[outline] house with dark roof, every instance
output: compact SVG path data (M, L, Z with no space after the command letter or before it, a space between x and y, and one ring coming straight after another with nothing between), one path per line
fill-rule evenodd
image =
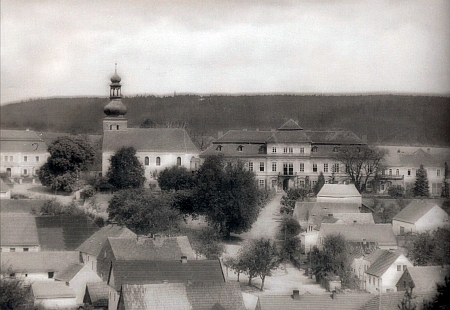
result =
M426 170L430 188L430 195L439 197L441 195L443 184L445 168L444 164L450 162L450 148L421 147L387 146L382 147L390 152L385 157L383 161L384 168L378 175L380 182L379 193L387 193L390 186L399 185L406 189L413 188L417 171L422 164Z
M110 101L104 108L104 112L106 116L103 121L102 162L102 174L106 175L110 164L109 160L121 147L133 147L136 151L136 155L144 166L146 180L156 182L154 175L167 167L176 165L185 167L190 170L197 170L199 163L199 151L192 141L184 128L129 128L127 120L124 116L128 110L122 101L121 88L121 79L116 72L111 78L110 91Z
M170 237L161 237L156 235L153 237L137 236L132 238L108 237L97 258L97 272L104 281L106 281L111 267L116 261L130 261L137 260L160 261L179 261L183 256L188 260L195 260L194 252L190 244L189 240L186 236Z
M328 310L333 309L352 310L356 310L365 303L371 299L373 295L366 293L358 293L322 294L318 295L308 294L304 294L300 295L298 290L294 290L292 295L260 295L256 309L259 310L270 310L274 309L281 310L296 310L300 309L311 310Z
M82 259L83 263L91 268L95 272L97 273L97 260L100 253L107 241L108 237L125 238L137 238L136 234L124 226L121 226L113 224L110 224L103 227L92 235L79 246L76 250L80 252Z
M413 288L414 292L423 291L436 291L437 287L437 284L445 284L445 277L450 277L450 266L413 266L406 269L396 285L398 291L405 291L408 289Z
M8 177L23 179L35 179L40 166L45 163L49 154L47 151L47 146L43 140L33 131L27 130L6 130L2 129L0 132L0 173L6 173Z
M185 283L175 283L123 285L118 308L120 310L130 310L153 309L157 310L170 309L176 310L177 309L213 310L217 309L230 310L246 310L242 294L238 283L224 282L187 282Z
M32 284L32 289L31 289L34 299L34 305L36 308L51 309L76 309L77 306L75 293L72 288L61 282L43 282L37 281Z
M343 225L338 225L326 223L322 223L320 228L318 240L318 246L320 249L323 244L324 238L330 235L334 235L341 234L346 240L354 245L359 245L363 248L377 248L389 250L393 250L397 249L397 241L390 224L365 224Z
M83 299L83 303L91 306L95 309L108 309L109 293L109 286L104 282L87 282L86 287L85 294Z
M53 281L61 273L66 271L70 267L80 265L79 257L79 253L75 251L55 251L51 252L1 252L1 272L3 277L14 277L24 280L24 283L28 285L35 281L48 280Z
M76 297L76 301L77 305L83 305L83 300L85 295L86 283L102 282L102 279L88 266L81 264L74 264L69 266L60 272L55 276L55 280L63 282L67 285L72 288L75 293Z
M390 292L395 292L398 281L406 269L414 265L402 254L398 252L383 251L365 272L365 287L368 292L375 294Z
M362 202L362 197L356 188L354 184L324 184L322 188L317 195L317 202L332 203L355 203L361 206Z
M390 292L386 293L378 294L374 296L362 306L357 309L360 310L399 310L402 301L405 297L405 292ZM412 305L415 305L417 310L422 310L424 302L429 301L433 299L436 293L432 291L426 292L413 292L413 296Z
M351 268L353 273L359 280L363 289L365 286L365 273L372 263L376 261L383 253L388 250L384 250L373 248L369 248L366 252L362 251L350 254L349 260L351 263Z
M324 173L327 182L334 178L335 182L343 183L348 181L345 171L345 166L333 159L340 147L355 147L367 144L350 131L312 131L304 130L294 120L290 119L278 129L266 131L231 130L218 138L214 143L199 155L203 159L212 155L223 155L225 159L231 161L240 160L244 162L248 170L255 172L258 182L260 186L280 190L291 188L315 186L320 172Z
M26 214L2 213L0 217L0 243L2 252L36 252L41 250L38 234L37 226L35 221L35 217Z
M434 230L439 227L443 227L449 224L449 217L447 213L435 203L427 201L413 201L392 218L392 228L396 236L397 235L403 235L406 233L421 233Z
M121 288L126 284L147 284L170 283L186 283L190 282L221 283L225 283L225 277L219 260L188 260L184 257L178 261L170 260L161 261L143 260L119 260L112 263L107 279L107 283L110 287L109 309L116 309L121 293Z

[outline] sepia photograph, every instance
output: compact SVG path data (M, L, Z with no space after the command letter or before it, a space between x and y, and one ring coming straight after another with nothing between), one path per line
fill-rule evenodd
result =
M433 310L450 309L450 0L94 0L0 0L1 61L0 72L0 308L4 310L82 309L115 310Z

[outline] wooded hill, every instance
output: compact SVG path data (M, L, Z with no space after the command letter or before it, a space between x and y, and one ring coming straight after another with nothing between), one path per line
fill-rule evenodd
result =
M346 129L355 132L358 136L367 135L369 142L387 143L396 144L450 146L450 97L399 95L342 95L338 96L326 95L214 95L210 96L188 95L178 95L165 97L147 96L138 96L122 98L128 110L126 115L130 127L139 127L146 119L150 119L159 126L178 126L183 123L191 132L216 136L218 131L226 131L230 129L245 129L252 130L257 128L261 130L277 128L290 118L297 120L304 129ZM108 98L56 98L52 99L40 99L6 105L1 107L1 129L29 129L39 131L46 131L80 133L101 133L103 113L103 108L109 100Z

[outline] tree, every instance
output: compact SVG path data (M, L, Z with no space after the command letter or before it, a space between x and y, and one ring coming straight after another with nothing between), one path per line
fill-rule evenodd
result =
M290 236L292 237L287 237L282 243L280 253L281 251L280 255L283 259L284 260L290 260L291 257L298 257L301 253L301 240L296 236Z
M313 191L316 196L320 191L325 183L325 179L323 173L324 172L320 172L318 179L318 180L314 186Z
M288 189L286 193L286 195L283 195L280 202L282 206L280 209L280 213L291 214L292 214L293 211L295 207L296 202L300 200L301 201L303 201L310 191L308 189L302 188L298 188L294 189Z
M265 277L271 275L271 271L275 269L279 266L280 262L278 251L274 242L269 239L261 238L256 240L252 240L247 246L241 248L238 257L239 264L244 267L249 278L249 285L251 285L252 278L259 276L262 281L260 289L262 291L264 287Z
M156 194L144 189L140 188L138 189L128 189L120 191L114 195L110 201L107 209L108 215L108 220L118 222L119 225L124 225L133 231L139 234L143 234L167 232L170 234L173 229L177 228L181 217L179 211L172 208L172 196L163 194Z
M142 187L144 183L145 179L145 171L143 165L141 164L136 156L136 150L132 147L121 147L110 159L110 165L107 174L108 182L116 188L118 189L137 188Z
M432 232L426 232L413 236L412 240L407 245L407 257L416 265L422 266L433 265L445 265L450 264L450 228L446 227L442 228L439 228Z
M393 185L388 188L388 193L390 197L395 198L402 198L404 195L404 190L402 186L400 185Z
M157 124L151 119L150 118L146 118L144 122L140 125L140 128L156 128L157 126Z
M25 288L20 280L12 278L2 278L0 281L0 309L4 310L25 309L33 309L32 305L33 303L32 298L32 294L30 288Z
M423 310L446 310L450 309L450 275L445 277L445 281L444 284L437 284L437 293L435 297L429 302L424 303L424 305Z
M297 236L301 231L302 230L300 225L298 221L290 215L285 215L284 217L283 215L281 222L279 226L279 230L278 239L286 240L287 239Z
M161 171L158 177L158 184L162 190L183 190L192 189L195 185L195 178L193 174L184 167L176 166L172 166Z
M95 155L95 151L86 140L80 137L67 136L58 138L48 146L49 156L46 163L39 169L38 175L40 180L43 185L51 188L56 191L61 190L68 192L71 192L75 190L80 186L78 183L81 172L88 170L94 161Z
M398 306L399 309L402 310L413 310L417 309L417 305L415 301L413 300L417 297L413 295L413 288L408 289L407 287L404 297Z
M416 179L414 185L413 191L415 197L429 197L429 185L426 171L423 166L424 165L420 165L420 167L416 172Z
M444 185L442 191L441 196L445 198L450 198L450 194L449 183L448 184L450 177L449 172L449 168L447 162L445 162L444 167L444 179L443 183Z
M221 237L215 230L210 227L202 229L198 235L197 242L193 242L193 247L197 254L205 256L208 259L217 258L221 256L225 251L225 247L221 241Z
M223 156L209 156L197 172L197 184L194 195L199 213L203 214L209 224L225 235L229 237L231 232L236 233L241 233L249 230L257 218L260 209L258 204L259 198L259 191L255 177L253 173L245 169L244 164L239 161L235 163L225 163Z
M365 191L368 181L375 176L375 174L381 163L387 153L387 151L383 149L371 148L365 145L359 146L341 147L334 156L335 160L340 162L346 166L345 172L350 178L352 182L360 193Z

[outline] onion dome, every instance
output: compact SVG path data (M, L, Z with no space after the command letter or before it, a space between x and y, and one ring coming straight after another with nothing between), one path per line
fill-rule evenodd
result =
M104 108L104 113L108 116L116 116L125 115L127 111L126 106L123 104L121 99L119 98L115 99L112 99Z
M120 77L117 73L116 71L113 76L112 76L110 80L111 80L111 83L119 83L121 82L121 78Z

